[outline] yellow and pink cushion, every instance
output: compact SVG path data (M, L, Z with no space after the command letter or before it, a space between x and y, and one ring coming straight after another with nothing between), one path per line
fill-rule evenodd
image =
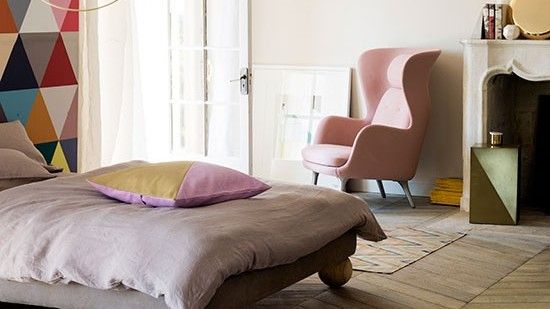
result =
M88 182L103 194L126 203L141 204L157 207L195 207L209 205L231 200L249 198L268 190L270 186L252 177L232 169L208 163L193 161L158 163L154 164L150 163L134 166L107 173L90 178Z

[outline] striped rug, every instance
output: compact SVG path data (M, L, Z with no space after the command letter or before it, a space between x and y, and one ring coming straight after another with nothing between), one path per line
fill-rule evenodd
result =
M356 252L351 258L354 270L368 272L390 274L413 263L455 241L466 235L465 233L445 233L412 228L400 228L386 233L388 238L379 242L371 242L358 238Z

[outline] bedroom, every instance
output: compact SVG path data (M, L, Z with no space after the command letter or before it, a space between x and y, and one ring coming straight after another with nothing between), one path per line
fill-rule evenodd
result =
M486 7L486 1L270 0L0 0L0 235L0 308L27 305L62 308L486 308L544 308L550 305L550 219L544 198L547 150L543 117L550 101L550 30L547 0L501 1Z

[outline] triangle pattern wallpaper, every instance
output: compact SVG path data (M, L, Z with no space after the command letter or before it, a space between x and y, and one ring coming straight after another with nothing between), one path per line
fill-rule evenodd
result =
M49 6L38 0L0 0L0 123L19 120L24 125L30 138L49 163L73 172L77 172L78 71L78 26L79 18L78 13L60 10ZM52 3L78 9L79 0L52 0Z

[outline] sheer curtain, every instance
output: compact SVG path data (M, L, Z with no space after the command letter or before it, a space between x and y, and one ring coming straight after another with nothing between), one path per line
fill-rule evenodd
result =
M95 12L82 14L80 22L81 29L80 116L79 145L80 153L80 171L85 171L121 162L138 159L159 161L169 157L170 142L169 69L168 11L167 0L154 1L142 0L122 0L114 5ZM98 0L83 0L81 5L92 6L97 4Z

